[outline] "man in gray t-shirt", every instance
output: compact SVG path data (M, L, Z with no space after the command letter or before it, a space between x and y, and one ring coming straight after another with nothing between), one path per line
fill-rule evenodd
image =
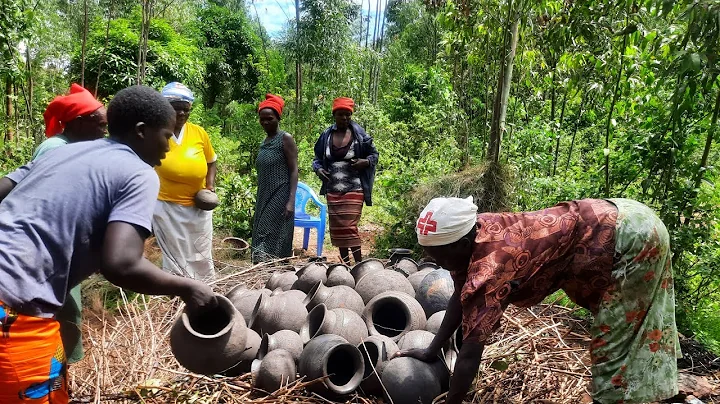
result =
M0 179L0 324L3 332L0 338L0 402L14 402L20 397L30 397L28 391L37 394L37 383L47 383L47 393L60 402L67 401L64 355L58 356L54 350L56 343L62 349L59 333L47 332L56 328L55 314L63 304L68 290L93 273L99 272L115 285L141 293L181 296L190 312L196 312L215 306L217 301L210 287L201 282L165 273L143 257L144 240L150 233L150 225L160 183L152 167L159 164L168 150L168 139L173 134L175 111L158 92L148 87L134 86L119 92L108 106L108 127L111 138L67 145ZM48 376L47 365L28 371L28 362L12 360L17 352L33 350L34 359L46 353L38 347L49 347L47 363L62 359L60 370ZM21 335L14 338L13 323ZM44 327L34 334L31 327ZM21 326L22 318L29 318Z

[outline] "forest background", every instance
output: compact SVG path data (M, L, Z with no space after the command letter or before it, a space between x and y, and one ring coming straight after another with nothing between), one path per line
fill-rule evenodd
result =
M638 199L657 210L672 234L680 331L720 353L720 195L716 166L720 89L718 55L720 44L720 3L716 0L562 0L296 0L295 15L274 16L288 22L271 37L262 25L257 4L238 0L4 0L0 1L0 175L28 161L34 148L44 139L42 114L48 102L78 81L106 102L120 89L140 82L159 89L168 81L182 81L199 95L190 119L208 129L220 158L218 190L223 202L214 215L217 230L249 238L255 195L254 158L264 134L257 122L256 107L267 91L282 95L288 103L280 126L295 136L300 152L300 180L318 189L319 182L311 170L312 148L320 132L332 122L331 103L336 96L352 96L359 106L354 118L374 137L380 156L373 208L366 208L363 222L377 227L376 255L383 255L389 247L416 247L413 228L419 187L426 183L461 195L468 183L487 184L491 172L507 193L478 195L477 188L466 191L484 198L478 205L521 210L540 209L564 200L588 197L622 197Z

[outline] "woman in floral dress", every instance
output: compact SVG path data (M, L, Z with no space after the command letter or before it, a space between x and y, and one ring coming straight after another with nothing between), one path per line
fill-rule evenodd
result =
M440 331L427 349L405 351L398 354L429 361L436 356L441 347L461 324L463 331L463 343L451 382L446 404L461 403L477 373L484 346L490 343L508 304L526 308L539 303L560 288L577 304L590 310L594 316L590 345L593 398L596 403L644 403L662 400L678 394L676 359L681 355L675 320L675 306L669 237L666 227L651 209L636 201L625 199L586 199L567 202L536 212L508 213L477 213L471 198L435 198L427 205L417 222L418 241L438 263L451 271L456 287Z

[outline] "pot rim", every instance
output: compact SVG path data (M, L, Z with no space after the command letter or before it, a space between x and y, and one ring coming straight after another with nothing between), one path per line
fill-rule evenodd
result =
M408 322L412 315L410 309L401 299L393 294L385 295L381 294L379 298L374 298L370 301L375 300L372 309L369 314L369 318L366 319L366 324L368 327L368 331L373 330L377 335L381 335L389 338L396 343L405 335L409 332L408 327L409 323L406 323L402 330L397 336L390 336L380 333L376 327L373 319L378 308L379 303L389 300L401 301L400 305ZM403 292L397 292L405 295ZM395 293L393 292L384 292L387 293Z
M364 360L360 351L354 346L348 342L340 343L332 347L325 352L322 357L323 368L322 369L322 374L324 378L323 383L333 392L340 395L344 395L349 394L355 391L364 378ZM352 378L344 385L339 386L332 382L327 369L328 361L329 357L334 353L340 350L349 352L352 357L354 363L353 364L356 370Z
M328 310L326 306L322 303L314 308L309 312L305 322L302 326L300 332L300 336L303 342L303 344L307 344L309 341L318 336L323 327L328 320L327 317ZM315 320L315 316L319 316L322 315L320 323L314 333L310 334L311 330L311 322ZM318 312L322 312L322 314L317 314Z
M302 303L307 307L312 301L315 296L321 288L320 284L321 285L325 286L324 285L319 279L311 288L304 299Z
M249 328L253 328L253 327L257 321L258 314L261 308L261 307L265 305L267 300L270 297L263 294L262 293L256 302L255 306L251 314L251 316L249 324L247 325Z
M218 307L224 310L229 317L228 324L215 334L203 334L198 332L191 326L189 317L185 308L183 311L181 317L183 325L190 334L198 338L205 339L212 339L217 338L229 332L234 327L234 321L236 321L238 316L242 317L229 299L222 295L216 294L216 298L218 299Z

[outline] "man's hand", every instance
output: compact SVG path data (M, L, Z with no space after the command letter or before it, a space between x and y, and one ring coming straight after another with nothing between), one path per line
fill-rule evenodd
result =
M328 171L322 168L321 168L317 170L316 173L321 180L324 181L329 181L330 179L330 175Z
M217 296L213 291L211 287L202 282L196 280L188 279L187 291L180 296L183 301L185 302L188 312L193 313L201 313L214 308L218 306L218 301Z

